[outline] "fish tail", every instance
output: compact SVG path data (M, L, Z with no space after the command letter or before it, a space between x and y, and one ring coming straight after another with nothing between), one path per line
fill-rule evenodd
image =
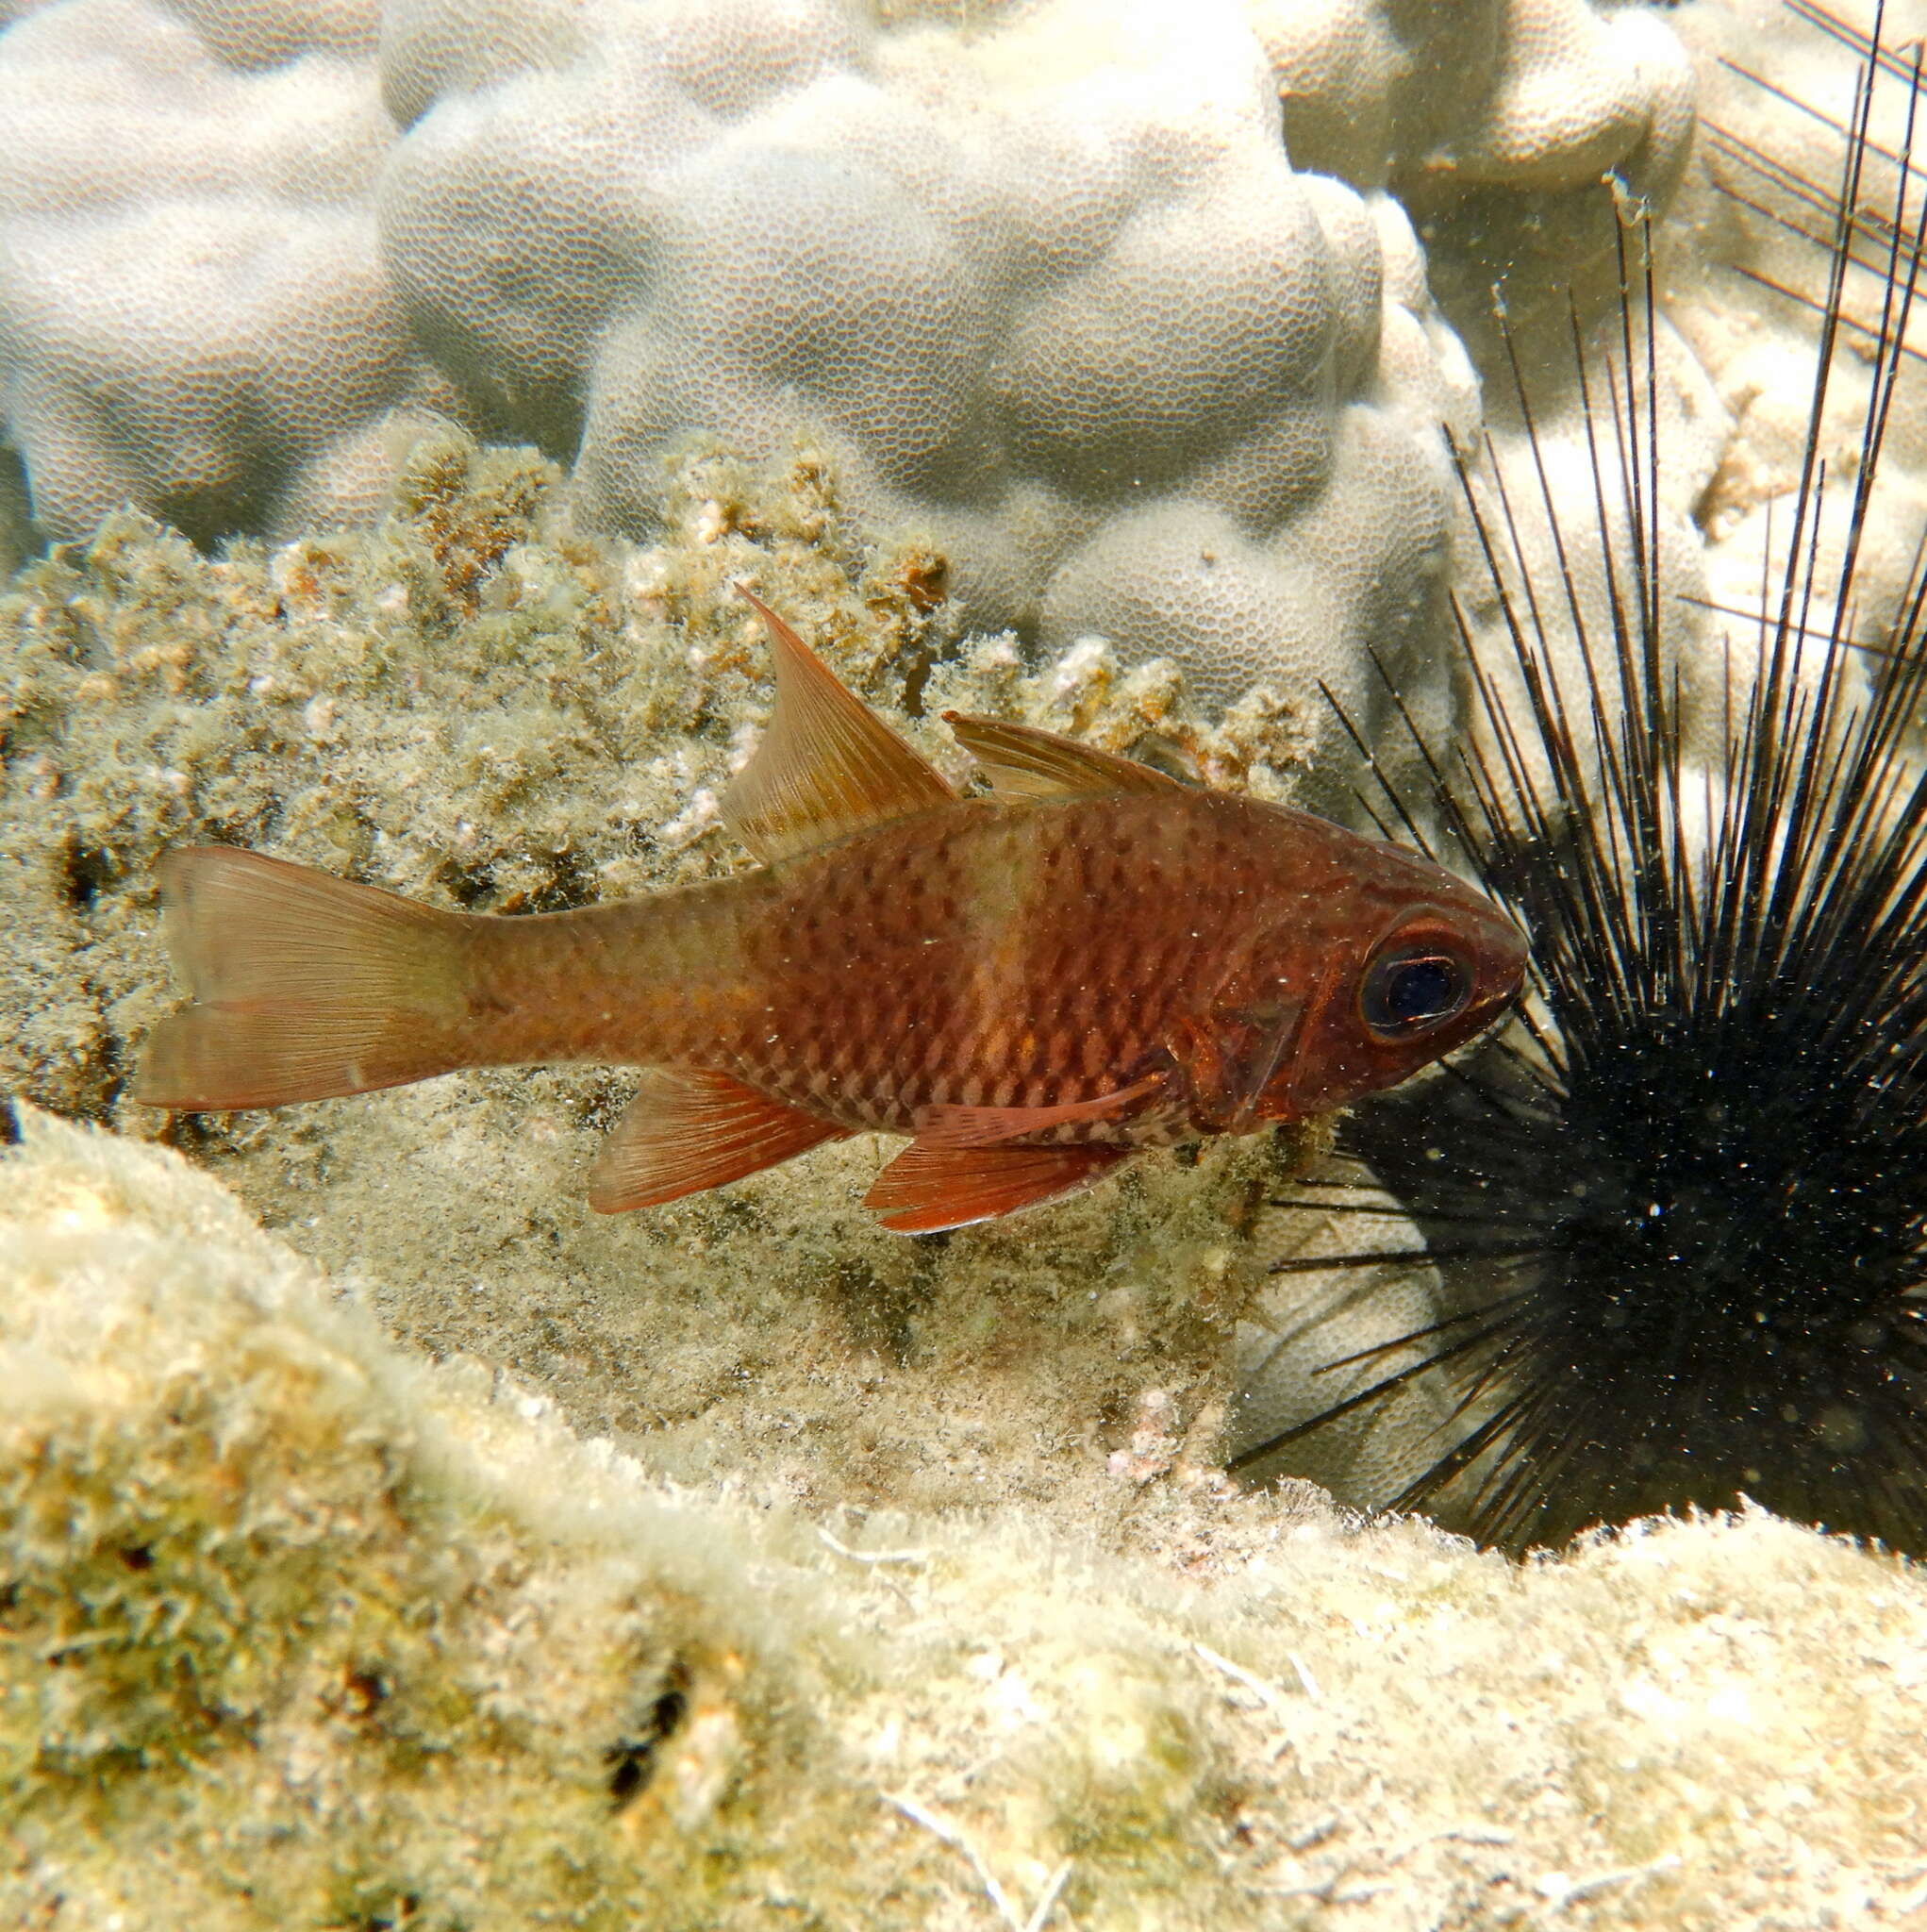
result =
M222 1109L282 1105L399 1085L473 1064L470 1000L472 929L483 923L243 849L206 846L174 849L160 863L163 904L171 951L194 1004L160 1023L146 1041L130 1093L141 1105L186 1109Z

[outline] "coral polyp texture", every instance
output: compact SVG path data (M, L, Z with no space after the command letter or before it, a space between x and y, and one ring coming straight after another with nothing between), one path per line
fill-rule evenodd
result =
M386 500L385 430L455 399L419 356L381 258L370 194L393 132L375 87L374 8L172 8L123 0L87 0L33 10L0 38L0 422L26 474L35 520L51 538L83 534L117 507L138 503L203 541L237 529L292 528L376 514Z
M1691 131L1691 77L1670 33L1645 14L1599 16L1574 0L1480 0L1415 18L1390 5L1055 0L987 12L922 8L894 22L834 0L600 0L572 8L405 0L335 8L55 0L0 37L0 124L21 131L0 167L0 411L45 535L75 539L124 500L206 537L370 515L399 435L430 406L575 465L587 521L638 534L659 515L662 458L693 434L767 458L805 437L827 455L872 529L927 533L979 627L1015 624L1050 649L1102 631L1128 660L1172 653L1216 699L1267 677L1306 692L1321 675L1363 702L1362 642L1418 663L1437 632L1452 502L1437 431L1477 425L1477 382L1433 301L1405 200L1467 259L1482 303L1494 236L1536 235L1543 267L1578 233L1559 196L1598 196L1604 169L1663 192Z
M636 269L553 287L595 350L579 380L581 500L594 522L640 534L652 522L660 458L694 425L761 454L802 433L822 441L872 526L923 526L949 556L973 623L1021 625L1052 650L1096 629L1131 658L1171 652L1220 699L1266 674L1349 678L1368 632L1396 650L1426 633L1445 559L1447 522L1435 425L1472 410L1470 373L1432 313L1416 242L1392 203L1290 171L1261 50L1236 9L1121 8L1092 33L1087 8L1036 10L980 42L939 29L858 37L842 14L786 15L793 42L764 34L768 61L718 73L708 11L688 13L688 56L658 51L640 83L598 48L578 66L445 90L409 131L383 185L383 234L423 334L443 358L479 339L490 367L539 391L547 371L518 367L523 305L473 273L475 233L547 232L543 257L563 262L567 229L543 212L598 202ZM588 109L603 120L661 127L662 161L611 182L602 142L577 129ZM536 161L552 185L533 200L513 175Z

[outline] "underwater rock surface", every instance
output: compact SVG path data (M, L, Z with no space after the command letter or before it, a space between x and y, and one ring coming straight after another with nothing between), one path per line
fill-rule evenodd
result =
M1512 1568L1413 1523L1363 1528L1289 1485L1277 1496L1230 1494L1210 1476L1233 1360L1264 1264L1332 1231L1287 1228L1271 1197L1281 1159L1254 1145L1159 1157L1130 1181L1003 1228L906 1243L879 1234L855 1204L881 1158L875 1142L649 1216L598 1221L580 1203L583 1174L628 1082L618 1073L473 1074L405 1093L175 1124L174 1156L29 1116L0 1161L0 1919L93 1926L1775 1924L1900 1921L1920 1908L1924 1613L1919 1571L1753 1514L1643 1528ZM403 359L336 424L305 390L318 467L251 471L225 446L170 507L235 487L259 525L295 540L216 557L122 512L0 591L0 1085L130 1137L162 1132L119 1089L142 1029L171 1004L150 869L167 843L235 839L439 900L486 909L549 908L709 874L728 863L715 797L768 710L767 662L735 575L773 599L927 753L962 769L931 718L945 704L1073 731L1281 797L1330 774L1328 727L1303 690L1254 692L1208 724L1169 664L1129 670L1092 638L1038 665L1009 638L964 638L943 597L957 565L933 525L876 542L859 527L827 450L789 446L766 466L701 449L666 469L651 542L584 534L557 471L528 453L412 438L467 402ZM1753 294L1741 308L1731 213L1688 186L1685 246L1661 260L1684 343L1668 531L1714 540L1789 487L1775 353L1805 352L1799 305ZM1256 8L1320 35L1294 108L1306 142L1334 86L1317 164L1361 195L1431 153L1410 103L1444 69L1409 58L1444 9ZM1513 69L1669 153L1629 56L1652 18L1636 9L1466 8L1531 25ZM1427 216L1434 275L1598 181L1583 127L1524 193L1475 181L1470 159ZM364 103L373 13L223 62L342 61L339 96ZM1328 1474L1376 1495L1410 1474L1404 1436L1337 1446ZM1334 1324L1304 1353L1305 1389L1330 1400ZM204 44L274 9L192 9ZM1380 1338L1408 1329L1429 1285L1407 1277ZM208 193L251 193L247 142Z
M27 1112L0 1166L0 1810L8 1835L0 1915L39 1926L730 1926L812 1920L933 1929L1004 1922L1100 1926L1313 1923L1369 1899L1375 1926L1487 1923L1584 1906L1593 1925L1800 1925L1902 1917L1919 1900L1917 1814L1927 1799L1927 1587L1914 1570L1760 1516L1652 1527L1521 1569L1411 1523L1364 1529L1306 1493L1250 1498L1205 1480L1147 1482L1128 1522L1103 1527L1051 1496L940 1517L856 1509L815 1522L746 1484L689 1490L567 1426L548 1401L465 1357L432 1365L385 1341L368 1314L177 1156Z
M293 1111L182 1122L179 1156L29 1114L0 1168L1 1471L0 1803L17 1856L0 1874L0 1917L80 1925L730 1925L793 1916L922 1928L991 1923L980 1858L1020 1924L1058 1888L1047 1924L1204 1926L1370 1909L1388 1927L1543 1915L1583 1903L1595 1924L1801 1924L1907 1906L1919 1880L1907 1820L1927 1796L1927 1591L1914 1569L1763 1518L1653 1527L1520 1569L1412 1523L1363 1528L1301 1487L1245 1496L1211 1474L1238 1322L1276 1238L1272 1152L1223 1144L1014 1222L915 1243L881 1234L856 1204L880 1156L862 1141L649 1216L592 1217L580 1184L622 1074L479 1074ZM684 472L671 541L636 555L565 537L543 464L444 440L421 450L380 532L209 559L136 518L25 574L0 603L7 1084L136 1132L159 1126L117 1099L141 1028L171 1003L150 883L152 854L174 838L237 837L456 904L542 905L671 882L719 866L704 808L769 705L765 660L728 579L752 575L876 703L918 690L922 718L891 716L939 758L939 705L1008 711L1283 794L1307 734L1275 703L1204 727L1165 669L1121 675L1093 647L1032 675L1006 640L949 646L924 595L939 557L852 545L825 471L702 458Z

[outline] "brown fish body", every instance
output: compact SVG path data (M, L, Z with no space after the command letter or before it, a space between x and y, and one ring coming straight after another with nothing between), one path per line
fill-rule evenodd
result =
M1146 1144L1259 1120L1246 1089L1281 1022L1398 920L1440 900L1439 880L1405 856L1305 815L1224 794L1175 788L1171 795L1098 796L1054 803L972 799L860 834L818 853L661 898L489 924L478 933L475 1058L512 1063L561 1060L711 1067L847 1129L913 1133L929 1108L1046 1108L1095 1100L1159 1074L1160 1086L1121 1114L1039 1130L1039 1139ZM1296 1118L1347 1099L1346 1069L1317 1062L1265 1094L1262 1119Z
M917 1137L867 1197L890 1226L920 1232L1009 1210L1085 1185L1137 1147L1302 1117L1389 1084L1482 1028L1518 987L1523 942L1487 902L1437 866L1303 813L1195 788L1024 727L953 719L1000 787L988 797L960 799L766 614L778 645L779 712L725 808L762 867L656 898L515 920L446 913L250 854L209 847L170 855L165 876L177 956L198 1002L157 1031L136 1087L149 1104L204 1108L267 1105L398 1083L465 1066L586 1060L650 1069L606 1152L590 1198L602 1208L648 1205L740 1176L839 1134L878 1128Z

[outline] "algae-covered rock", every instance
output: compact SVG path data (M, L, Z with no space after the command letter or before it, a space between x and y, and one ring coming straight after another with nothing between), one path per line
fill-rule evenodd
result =
M497 1072L279 1112L159 1123L119 1099L141 1031L173 999L155 924L153 858L174 841L235 839L451 904L507 910L656 889L730 866L714 800L768 710L762 647L728 583L744 576L800 621L845 678L955 772L943 707L1024 717L1280 797L1303 775L1304 721L1262 696L1206 728L1168 669L1121 674L1094 642L1038 670L1004 640L954 636L936 547L853 541L829 472L804 451L773 469L692 453L665 541L631 553L571 537L542 463L444 437L419 448L380 532L209 558L135 518L29 569L0 602L0 1048L8 1083L125 1139L31 1116L0 1170L0 1924L152 1928L803 1924L1158 1926L1371 1923L1801 1925L1908 1905L1927 1731L1919 1676L1927 1597L1914 1570L1763 1518L1657 1527L1520 1570L1411 1524L1361 1527L1309 1495L1239 1496L1208 1471L1237 1325L1281 1236L1268 1203L1291 1147L1228 1142L1146 1158L1127 1178L1014 1221L915 1242L880 1233L857 1204L884 1144L861 1138L710 1196L605 1221L582 1206L582 1176L625 1084L619 1073Z
M390 1344L354 1298L261 1231L225 1191L174 1154L23 1110L23 1141L0 1160L0 1923L48 1928L484 1928L761 1925L1188 1927L1358 1923L1395 1928L1578 1920L1596 1926L1803 1926L1902 1915L1919 1894L1918 1815L1927 1797L1927 1587L1914 1569L1763 1517L1650 1527L1521 1569L1413 1524L1361 1527L1312 1498L1239 1496L1190 1471L1127 1483L1138 1507L1121 1526L1050 1502L941 1514L804 1513L726 1484L683 1489L564 1425L553 1405L473 1359L430 1364Z
M0 1432L6 1696L0 1751L17 1924L47 1911L46 1924L620 1924L646 1899L667 1923L703 1924L710 1860L781 1857L790 1828L782 1798L834 1749L806 1713L822 1669L860 1683L856 1658L798 1600L780 1558L753 1590L748 1566L780 1549L750 1512L619 1484L531 1399L473 1366L426 1376L209 1182L177 1159L29 1116L26 1147L7 1163L0 1348L9 1397Z

